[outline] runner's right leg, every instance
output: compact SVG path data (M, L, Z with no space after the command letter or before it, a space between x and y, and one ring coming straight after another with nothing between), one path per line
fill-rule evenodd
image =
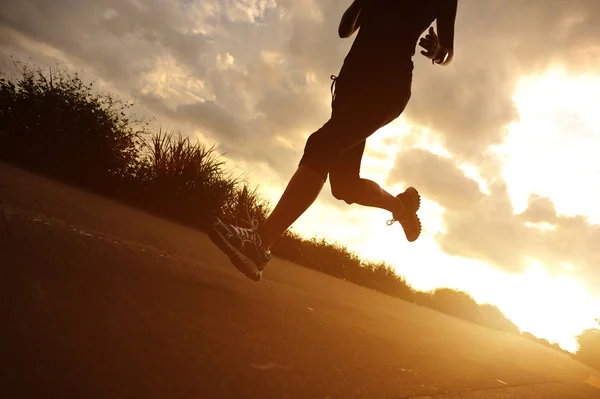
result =
M306 165L300 165L291 179L283 194L275 208L263 224L259 227L258 232L262 239L263 246L269 250L274 243L314 202L324 185L326 178Z

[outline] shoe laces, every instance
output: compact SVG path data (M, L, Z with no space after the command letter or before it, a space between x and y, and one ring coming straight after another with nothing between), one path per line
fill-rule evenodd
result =
M248 207L246 207L246 214L247 220L241 219L240 217L239 221L244 223L249 226L248 228L236 226L232 226L235 231L241 238L246 239L254 243L258 248L262 247L262 241L260 235L256 232L260 224L256 218L251 218Z
M256 227L251 228L247 228L236 226L232 226L238 236L243 239L246 240L250 241L256 245L256 246L261 247L262 245L260 236L256 233ZM257 222L254 219L253 222Z
M392 214L392 218L387 221L386 224L387 226L391 226L392 225L396 222L398 221L399 223L399 219L395 219L397 218L393 217L394 215L394 214ZM397 216L402 216L404 213L406 209L404 203L403 206L401 213Z

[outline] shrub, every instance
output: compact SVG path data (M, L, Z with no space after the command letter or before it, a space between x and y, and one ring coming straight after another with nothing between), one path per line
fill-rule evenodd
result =
M221 208L228 209L233 208L238 188L238 181L227 174L224 170L224 164L215 153L214 149L175 132L164 132L162 130L143 138L139 149L140 159L136 173L139 193L138 201L144 207L182 222L204 229L213 217L220 216Z
M587 329L577 336L578 348L575 357L579 360L599 370L600 370L600 317L597 321L599 327Z
M468 294L458 290L446 288L440 288L433 291L432 294L430 304L431 307L440 311L477 324L483 324L483 319L481 316L477 302Z
M14 82L3 76L0 80L0 126L4 129L0 144L0 157L90 188L101 188L108 190L118 188L119 182L128 178L135 168L138 154L136 144L145 127L144 122L128 117L125 112L132 104L122 102L110 94L101 94L93 91L93 84L85 84L77 73L70 73L67 69L55 68L42 69L15 62L16 78Z

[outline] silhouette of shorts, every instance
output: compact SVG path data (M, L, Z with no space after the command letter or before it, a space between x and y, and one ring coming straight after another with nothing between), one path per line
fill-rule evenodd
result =
M342 178L359 178L361 161L364 151L366 139L380 128L395 120L404 110L411 96L412 72L412 61L408 70L388 77L372 74L365 79L357 79L344 76L343 71L335 81L335 92L333 96L331 117L321 128L309 136L299 165L305 165L318 172L326 179L328 175L336 175Z

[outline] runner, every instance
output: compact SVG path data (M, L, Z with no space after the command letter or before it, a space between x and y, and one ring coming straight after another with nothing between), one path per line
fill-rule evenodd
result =
M214 243L229 256L233 264L249 278L259 281L263 270L271 256L270 249L275 242L314 202L329 176L333 196L348 203L380 208L390 211L392 216L387 225L399 221L409 242L415 241L420 235L421 225L417 212L420 205L420 197L416 188L410 187L396 196L387 192L375 182L360 177L360 167L366 140L372 134L398 117L404 110L411 96L413 60L418 39L422 48L421 54L432 60L432 64L447 65L453 59L454 28L458 0L355 0L342 16L338 31L340 38L350 38L358 29L358 34L343 64L338 76L332 76L332 113L330 119L308 138L300 163L274 210L262 225L250 220L248 227L226 224L217 219L209 234ZM438 36L431 25L437 19ZM426 36L419 39L429 26Z

